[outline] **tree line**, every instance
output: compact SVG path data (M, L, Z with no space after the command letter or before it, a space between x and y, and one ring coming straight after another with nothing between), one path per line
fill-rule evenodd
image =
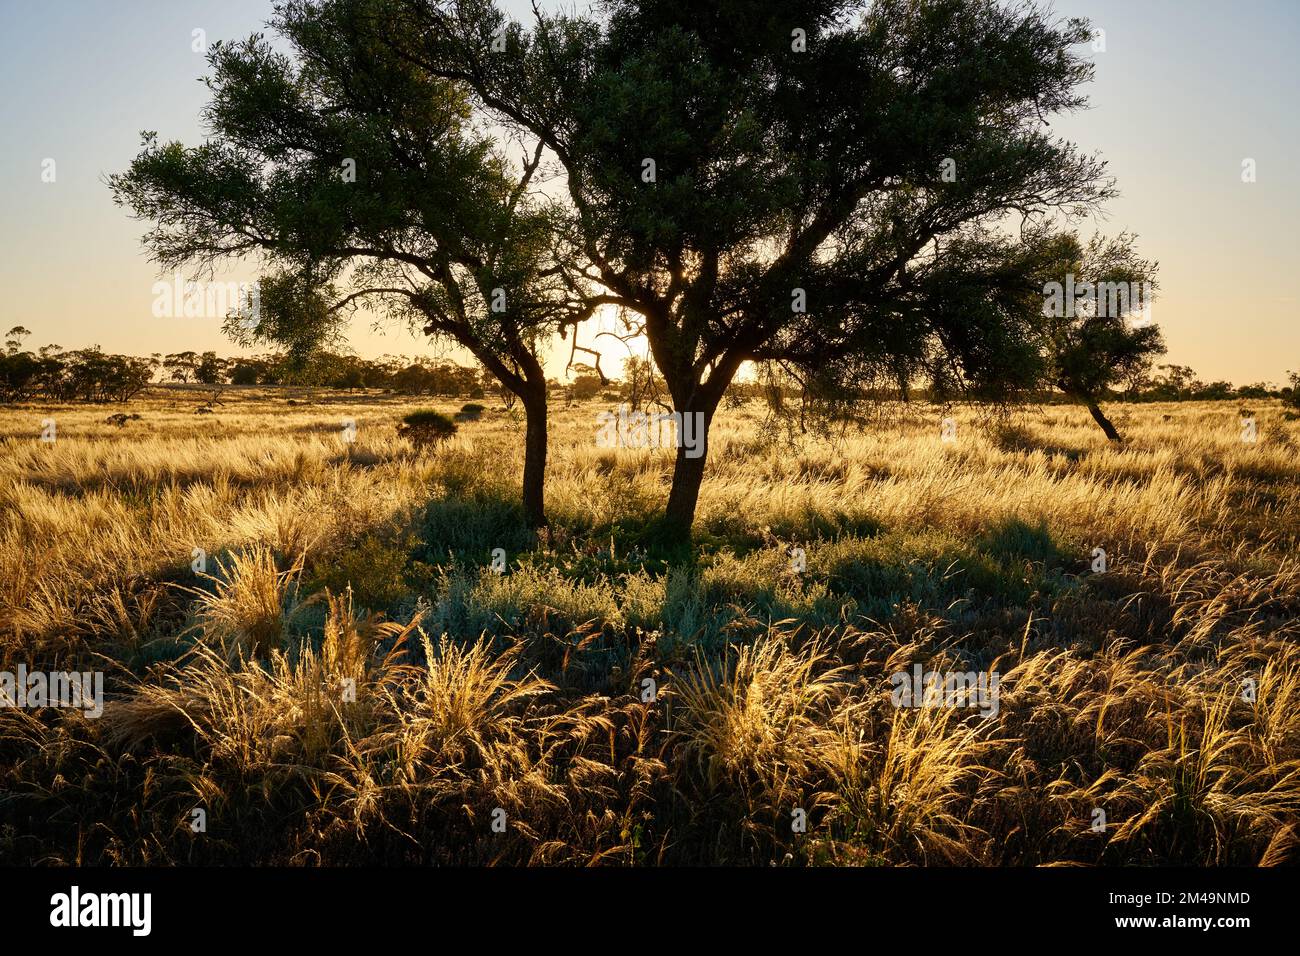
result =
M342 390L374 389L400 394L482 399L496 392L512 407L513 397L488 370L430 358L387 355L374 359L323 351L314 353L307 364L295 366L281 353L221 358L215 351L189 351L140 357L105 353L98 347L69 351L50 344L34 352L22 348L22 339L31 333L21 326L9 329L0 359L0 403L36 400L126 403L152 384L179 384L251 386L306 386ZM1204 382L1190 366L1145 364L1102 397L1111 400L1134 402L1278 398L1300 407L1300 373L1290 372L1290 385L1261 382L1237 387L1227 381ZM773 412L783 413L797 402L841 402L853 409L873 402L915 399L932 402L939 397L922 388L906 394L894 388L847 392L828 390L815 378L802 378L771 363L733 384L728 396L740 402L763 400ZM667 387L648 360L632 357L622 377L608 377L583 362L575 365L569 381L547 380L548 390L574 401L604 400L630 403L637 408L666 405ZM1061 399L1062 393L1052 390L1025 398L1043 403Z
M54 344L33 351L23 348L23 339L31 333L20 325L8 331L4 351L0 355L0 403L43 399L55 401L127 402L153 383L253 386L305 385L337 389L380 389L412 395L484 397L488 390L497 388L496 380L481 369L427 357L383 356L374 360L324 351L312 354L308 362L295 362L282 353L221 358L215 351L187 351L142 357L105 353L98 347L67 351Z

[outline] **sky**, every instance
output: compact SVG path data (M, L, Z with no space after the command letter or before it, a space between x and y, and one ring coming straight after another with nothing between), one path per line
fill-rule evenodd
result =
M1051 118L1055 131L1105 158L1122 194L1084 232L1136 232L1141 254L1159 261L1161 292L1151 315L1163 329L1171 362L1193 367L1204 380L1283 383L1287 369L1300 369L1300 232L1300 75L1294 52L1300 45L1300 0L1049 0L1060 15L1086 17L1104 33L1104 49L1080 48L1097 64L1087 112ZM222 335L220 318L155 317L153 307L159 273L139 245L145 226L114 205L104 178L127 167L139 149L141 130L194 145L202 141L199 113L206 101L204 56L195 50L197 29L208 42L243 37L263 26L272 0L0 0L0 331L21 324L32 331L27 347L56 343L69 350L96 344L111 352L239 351ZM357 354L447 354L401 328L379 333L359 318L349 339ZM504 6L518 17L527 16L527 0L507 0ZM1243 161L1254 160L1255 182L1243 182ZM253 279L252 271L235 269L225 279ZM558 373L565 363L554 358L547 367Z

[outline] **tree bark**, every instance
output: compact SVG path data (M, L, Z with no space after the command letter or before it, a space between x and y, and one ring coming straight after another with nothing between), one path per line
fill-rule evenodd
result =
M703 455L697 458L686 458L684 448L678 447L671 489L665 512L665 524L672 533L689 537L691 530L703 477L706 459Z
M521 397L524 405L526 422L525 455L523 475L522 500L525 518L528 527L536 529L547 526L544 503L544 486L548 443L546 386L543 380L539 383L528 382L529 390Z
M689 402L690 408L682 413L683 420L679 434L672 484L665 512L665 526L668 534L689 541L707 460L709 433L718 401L706 400ZM686 431L686 414L702 414L702 427L696 430L694 435L698 443L696 449L689 449L680 436Z
M548 525L544 505L544 488L548 442L548 409L547 388L544 368L531 351L516 341L510 353L517 367L512 368L499 354L486 346L465 327L454 326L444 330L475 356L491 374L495 376L502 387L520 398L524 404L526 425L524 466L522 488L522 506L527 527L535 529Z
M1102 429L1110 441L1115 442L1122 442L1122 437L1113 424L1106 416L1096 402L1088 400L1087 407L1094 420Z
M707 458L712 420L724 394L743 361L745 352L734 350L722 355L705 381L699 382L693 369L682 369L671 378L665 375L674 399L675 410L682 413L672 485L664 516L664 529L666 538L689 542ZM698 447L690 450L682 439L687 427L686 418L688 414L702 416L699 428L694 432ZM653 350L656 342L652 337L651 345Z

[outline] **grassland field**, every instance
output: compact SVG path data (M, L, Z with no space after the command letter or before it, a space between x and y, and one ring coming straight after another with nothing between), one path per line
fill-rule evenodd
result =
M531 535L518 508L524 420L495 401L437 447L417 448L395 431L402 415L420 406L455 413L462 404L380 394L228 389L211 414L196 414L200 393L154 388L128 406L24 405L0 408L0 669L103 671L106 703L98 719L70 710L0 707L0 861L13 863L812 864L1273 864L1300 861L1300 425L1277 401L1252 402L1259 438L1243 442L1236 401L1107 406L1126 442L1111 446L1081 408L1052 404L1001 416L915 404L884 409L863 428L816 436L771 420L761 403L722 408L714 425L692 547L664 550L649 533L667 495L674 450L598 448L596 416L609 404L553 402L546 491L550 528ZM890 677L922 668L998 675L996 712L960 706L896 707ZM941 441L940 417L956 417L956 441Z

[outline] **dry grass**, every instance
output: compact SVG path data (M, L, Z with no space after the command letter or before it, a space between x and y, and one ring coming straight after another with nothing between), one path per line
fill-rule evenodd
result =
M71 711L0 708L0 859L19 862L166 863L450 863L1281 864L1300 860L1300 424L1257 402L1260 442L1242 444L1234 403L1114 407L1126 444L1110 447L1081 410L1051 406L998 423L958 410L958 442L940 442L938 409L916 405L831 440L767 427L759 406L724 410L717 423L691 560L655 550L650 522L666 497L671 452L596 448L594 405L555 408L547 492L553 529L540 543L525 533L516 503L523 418L495 407L434 448L415 448L396 428L416 403L374 394L285 397L272 391L242 391L204 417L184 393L159 389L131 407L143 417L117 429L102 406L19 407L0 410L0 668L104 670L108 700L98 721ZM895 708L889 678L912 667L1001 675L996 715L958 707ZM36 440L46 417L59 422L54 445ZM805 548L807 570L792 571L787 548ZM490 569L493 548L507 551L507 574ZM1107 551L1107 573L1089 571L1096 547ZM192 830L193 809L206 810L207 832ZM356 421L356 442L343 441L343 419Z

